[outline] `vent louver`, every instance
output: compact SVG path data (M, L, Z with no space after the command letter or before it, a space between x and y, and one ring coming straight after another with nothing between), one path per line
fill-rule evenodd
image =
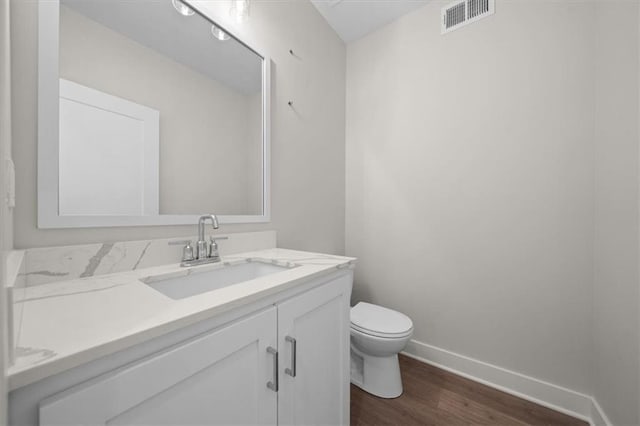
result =
M442 8L441 34L444 34L493 14L495 11L495 0L461 0Z
M466 18L465 15L465 4L466 3L462 2L458 4L451 7L446 10L446 16L445 25L447 29L460 24L464 22Z

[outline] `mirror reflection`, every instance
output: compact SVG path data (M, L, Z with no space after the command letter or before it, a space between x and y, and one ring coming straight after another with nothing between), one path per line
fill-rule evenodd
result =
M114 1L62 0L60 4L59 33L59 75L60 79L59 122L59 216L120 216L187 215L211 212L221 215L263 215L263 117L262 58L207 19L177 0L147 1Z

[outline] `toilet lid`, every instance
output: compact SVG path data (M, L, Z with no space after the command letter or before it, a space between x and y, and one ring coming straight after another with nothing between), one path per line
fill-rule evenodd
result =
M350 315L352 326L357 329L366 333L368 332L375 335L403 335L412 330L413 324L410 318L399 312L376 305L363 302L359 302L356 306L352 307Z

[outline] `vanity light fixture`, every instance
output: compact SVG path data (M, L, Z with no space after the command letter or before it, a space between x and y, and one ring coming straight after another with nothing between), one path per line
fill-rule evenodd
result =
M173 7L175 8L178 13L184 16L190 16L194 15L195 12L181 1L179 0L172 0Z
M248 19L249 15L249 0L231 0L231 6L229 11L230 17L234 19L238 23L244 22Z
M212 25L211 30L211 31L213 35L217 40L224 41L228 40L230 37L228 34L221 29L215 25Z

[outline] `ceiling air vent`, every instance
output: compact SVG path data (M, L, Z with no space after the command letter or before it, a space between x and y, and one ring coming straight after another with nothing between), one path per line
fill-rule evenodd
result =
M485 17L491 15L495 12L495 0L461 0L442 8L441 34L444 34L476 21Z

